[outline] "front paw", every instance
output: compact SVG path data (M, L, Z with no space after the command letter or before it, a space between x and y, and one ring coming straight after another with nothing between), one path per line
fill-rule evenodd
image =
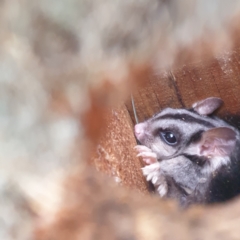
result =
M155 189L160 196L163 197L167 194L168 188L167 183L164 176L162 174L160 170L160 163L158 162L153 164L152 164L143 168L142 167L143 175L146 177L147 181L151 181L153 184L155 188Z
M138 145L134 147L137 152L138 152L137 157L140 157L141 156L144 162L148 164L152 164L157 162L157 157L156 153L152 152L153 151L149 148L145 146L141 145Z

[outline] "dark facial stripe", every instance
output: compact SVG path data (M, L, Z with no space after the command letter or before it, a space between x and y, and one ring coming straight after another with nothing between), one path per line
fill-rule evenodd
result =
M193 116L186 114L165 114L165 115L157 117L156 120L163 119L173 119L180 120L186 122L193 123L197 123L203 125L207 127L213 127L215 126L211 123L202 119L193 117Z
M192 133L192 137L191 135L186 143L186 147L190 145L191 143L195 143L199 141L200 141L203 131L204 130L201 130L197 132L193 134Z
M201 157L197 155L195 155L183 154L183 156L190 160L192 162L198 165L198 166L202 166L206 163L207 159L205 157Z
M201 161L195 157L197 157L201 158L200 157L196 155L190 155L182 153L182 151L192 143L194 143L200 140L203 132L203 130L201 130L193 134L192 135L188 140L187 142L179 146L173 155L167 156L169 157L164 158L164 160L169 159L182 155L184 156L193 162L201 162L202 160Z

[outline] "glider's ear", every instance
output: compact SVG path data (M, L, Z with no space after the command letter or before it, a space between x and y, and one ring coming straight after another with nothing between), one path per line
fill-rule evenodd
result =
M199 151L201 155L210 158L215 156L219 156L223 157L230 156L230 155L234 148L236 143L236 132L230 128L228 127L220 127L218 128L214 128L207 131L202 134L202 138L198 144L199 148L200 148Z
M209 97L211 98L207 98L201 101L199 101L193 104L192 107L197 113L201 115L206 116L210 114L211 114L223 104L223 101L219 98L213 97Z

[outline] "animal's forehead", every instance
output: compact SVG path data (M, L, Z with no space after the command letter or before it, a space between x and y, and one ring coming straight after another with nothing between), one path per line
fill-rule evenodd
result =
M199 114L193 113L192 113L189 111L185 109L178 109L170 108L166 108L164 109L158 113L154 115L154 118L157 118L163 116L167 114L189 114L197 116Z
M151 130L153 133L159 130L167 130L175 132L180 134L186 136L195 132L197 132L201 130L206 130L209 128L201 124L197 123L188 124L190 123L181 120L169 119L163 119L153 122L151 125Z
M157 114L148 121L152 123L153 123L164 120L174 120L179 123L185 122L191 124L196 124L201 125L207 128L212 128L217 126L221 123L215 118L214 118L206 116L202 116L197 113L193 111L190 111L186 109L178 109L166 108L159 113Z

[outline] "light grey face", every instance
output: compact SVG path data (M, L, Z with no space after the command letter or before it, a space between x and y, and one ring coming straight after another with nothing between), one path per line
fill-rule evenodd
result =
M218 169L231 163L231 154L235 151L236 143L240 141L239 132L222 120L216 117L209 117L208 115L218 108L222 103L221 99L212 97L193 104L192 110L180 109L173 109L169 108L165 109L148 120L135 126L135 135L142 145L145 145L149 153L139 155L146 158L145 162L152 160L153 155L156 163L145 167L143 171L147 179L152 179L153 184L155 184L159 190L159 194L163 196L166 194L175 198L180 198L181 195L178 190L172 188L168 181L173 181L178 188L184 190L186 195L190 195L201 188L202 194L207 191L208 185Z
M230 161L230 157L235 148L237 140L239 142L239 132L222 120L216 117L210 117L208 116L222 104L222 99L211 97L193 104L192 110L182 109L175 109L169 108L165 109L148 120L135 126L135 134L137 139L144 145L151 149L157 156L157 160L160 161L164 160L168 161L167 165L171 165L170 160L179 161L184 162L185 166L189 166L189 167L185 167L185 175L189 173L186 169L189 169L194 163L195 169L194 170L208 175L214 172L222 166L227 165ZM175 168L176 164L172 164L172 168Z
M169 108L165 109L148 120L135 126L135 134L138 140L144 145L150 148L152 151L157 153L159 160L163 159L176 153L180 151L184 151L193 143L199 141L201 137L201 133L213 128L222 126L226 126L227 124L221 120L217 118L212 118L200 115L192 111L189 111L185 109L174 109Z

